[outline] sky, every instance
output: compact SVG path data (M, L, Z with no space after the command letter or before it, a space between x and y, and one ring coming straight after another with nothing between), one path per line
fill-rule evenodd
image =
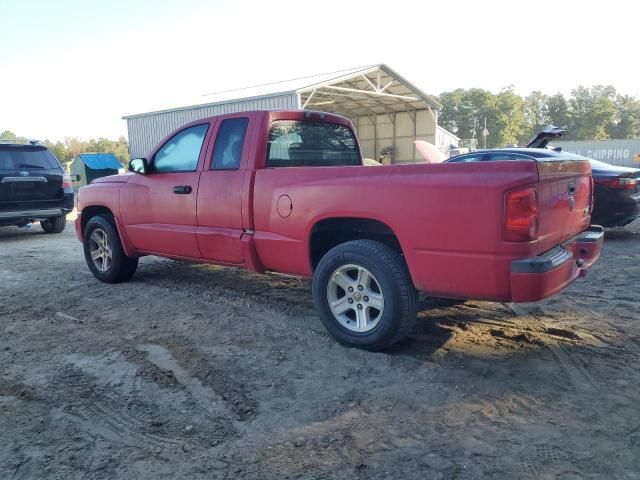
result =
M60 140L67 137L115 139L126 133L125 115L190 104L203 94L383 62L429 94L460 88L483 88L496 92L510 84L523 96L536 89L546 93L567 92L579 85L611 84L620 92L640 97L640 6L631 0L535 1L464 0L430 1L267 0L259 1L177 0L0 0L0 132L7 129L29 138Z

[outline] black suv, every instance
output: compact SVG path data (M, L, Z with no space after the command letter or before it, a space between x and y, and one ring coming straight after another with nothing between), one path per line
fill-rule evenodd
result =
M46 233L59 233L64 230L66 223L66 216L74 207L74 195L70 177L65 172L55 156L44 146L34 141L26 143L0 141L0 226L23 226L38 220Z

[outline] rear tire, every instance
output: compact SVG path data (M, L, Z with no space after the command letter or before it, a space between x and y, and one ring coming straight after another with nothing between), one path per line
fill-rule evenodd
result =
M62 216L52 217L40 222L42 230L46 233L51 233L55 234L63 232L66 226L66 215L60 215Z
M402 339L413 330L417 313L417 295L404 260L398 252L385 244L369 240L356 240L339 245L330 250L320 261L313 278L313 291L314 301L322 322L332 336L344 345L375 351L387 349Z
M96 215L89 220L85 228L83 244L85 259L90 270L96 278L105 283L117 283L129 280L135 274L138 264L138 258L126 256L112 217L108 216Z

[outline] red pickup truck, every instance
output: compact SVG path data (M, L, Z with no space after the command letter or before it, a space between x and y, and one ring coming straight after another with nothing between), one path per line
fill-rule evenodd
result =
M77 230L91 272L106 283L128 280L136 271L139 256L156 255L175 259L238 266L260 272L271 271L313 278L313 296L319 315L329 332L343 344L374 350L385 349L409 333L416 319L418 290L437 297L515 302L533 302L557 293L586 271L599 256L603 235L602 227L590 226L593 187L588 160L577 157L565 157L560 153L536 160L517 158L510 161L401 165L364 167L358 142L348 119L327 113L293 110L244 112L199 120L172 132L148 157L130 161L129 174L102 178L79 190Z

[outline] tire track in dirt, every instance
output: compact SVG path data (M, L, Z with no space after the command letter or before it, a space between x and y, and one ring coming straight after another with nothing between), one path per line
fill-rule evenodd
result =
M584 390L593 390L597 391L602 387L592 376L582 364L579 356L568 349L561 342L556 344L547 346L558 364L571 381L574 387Z
M524 426L535 426L535 417L543 405L533 397L510 395L506 396L467 399L437 408L417 408L409 420L399 407L385 407L384 416L377 410L367 412L358 407L349 409L334 417L283 432L275 438L269 438L257 451L257 461L278 478L334 478L345 472L344 478L359 478L348 473L353 465L360 465L365 473L373 465L377 465L378 478L401 478L401 461L421 459L416 468L423 469L423 478L479 478L464 476L458 465L460 458L452 451L463 449L464 455L484 462L483 473L505 478L519 478L544 475L560 475L564 472L582 473L572 452L554 443L537 442L532 445L517 442L513 446L507 436L496 438L494 434L497 424L507 428L514 418L528 419Z
M186 370L182 368L165 347L153 344L145 344L138 346L138 350L146 352L148 360L162 370L166 370L171 371L179 383L183 385L192 396L197 403L207 412L212 415L231 416L221 396L212 389L206 387L196 378L191 376Z
M15 467L12 478L14 480L31 480L38 477L38 466L36 460L32 457L29 456L25 458Z
M497 456L488 463L487 467L483 473L492 478L531 478L535 479L548 478L568 478L567 475L574 475L576 479L585 477L584 473L574 455L567 449L551 443L535 443L537 444L523 446L518 453L508 460L501 456Z
M578 327L575 321L566 329L563 324L572 318L589 317L591 312L573 309L571 317L566 314L562 316L564 323L559 325L553 311L548 312L539 307L517 306L513 311L517 318L513 325L504 324L500 326L500 337L515 341L522 340L523 335L535 334L534 343L549 351L560 376L573 392L581 392L580 395L598 398L606 391L614 373L611 369L616 365L622 370L628 366L630 350L626 341L624 349L619 349L618 345L611 343L611 339L592 330L585 330ZM535 445L535 451L524 451L520 454L519 467L512 473L522 476L537 478L548 475L563 477L584 478L584 471L582 464L572 455L571 448L564 449L555 444L540 443ZM602 417L601 404L589 402L585 405L580 405L582 416L591 418L598 433L611 441L615 439L606 425L599 426L599 421ZM618 458L611 458L611 463L619 469L623 469L623 464ZM630 399L616 394L619 404L628 404ZM576 442L570 441L563 446L572 445ZM625 435L632 440L633 433ZM592 374L592 368L598 369Z
M84 404L68 404L54 411L53 419L65 419L74 423L82 430L92 435L102 437L110 441L133 447L149 449L149 448L172 449L186 446L195 447L186 441L143 432L148 427L134 417L128 415L121 411L110 407L102 402L94 401Z
M57 378L68 386L73 385L74 399L68 402L68 393L64 395L66 402L51 415L56 420L66 420L93 437L100 437L114 443L150 450L158 449L187 450L217 445L236 434L236 430L229 420L231 416L225 407L210 390L203 387L198 390L197 380L193 379L173 361L171 355L164 359L165 347L145 344L138 353L129 346L124 346L123 352L113 351L97 356L74 354L63 357L72 367L63 368ZM155 396L159 394L158 387L167 397L162 401ZM181 379L174 378L174 370Z
M511 304L505 304L517 317L519 321L527 325L524 329L541 337L537 343L547 349L551 354L555 362L574 387L581 390L598 391L602 387L584 365L581 351L592 353L592 351L608 347L610 343L606 343L601 339L587 332L576 332L576 328L570 329L559 327L553 317L537 306L533 307Z
M258 403L254 397L252 391L255 387L255 381L264 377L264 371L260 368L257 372L255 367L246 368L241 362L244 358L242 350L227 344L217 344L216 353L211 352L206 353L183 337L172 336L170 337L156 337L151 340L154 345L158 345L165 349L178 365L189 376L211 391L222 400L226 418L234 422L234 427L239 428L254 419L257 414Z

